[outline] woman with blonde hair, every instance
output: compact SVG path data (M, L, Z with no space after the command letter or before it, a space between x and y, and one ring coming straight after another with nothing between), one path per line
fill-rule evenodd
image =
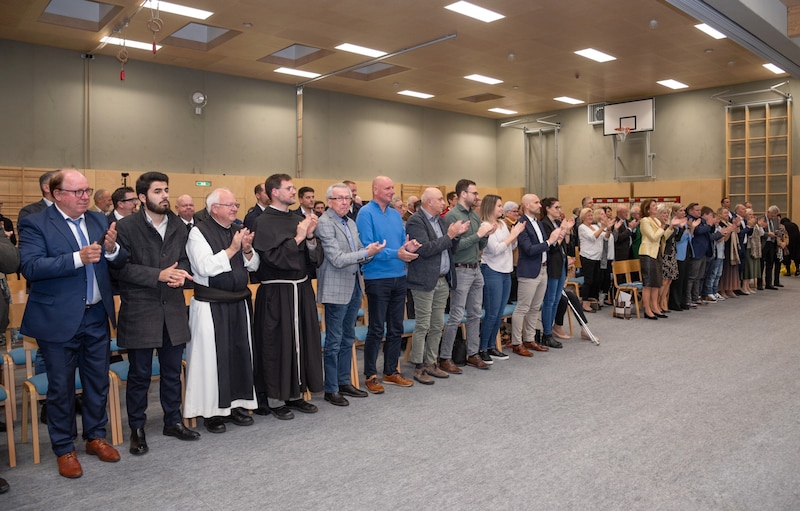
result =
M762 216L757 219L752 209L746 209L745 216L747 225L753 229L752 234L748 237L745 259L745 264L743 272L742 292L746 294L753 294L757 291L750 286L758 285L752 281L761 277L763 271L761 257L762 259L762 248L761 239L765 233L765 228L767 225L766 218Z
M657 206L657 216L662 225L670 225L669 229L673 229L673 235L667 237L663 244L663 250L661 251L662 283L658 293L658 302L663 312L670 312L669 302L670 290L673 281L678 278L678 267L676 245L676 241L679 237L678 232L679 229L685 228L685 218L683 221L683 227L681 227L680 220L677 226L671 226L671 208L665 204L662 203Z
M595 312L591 307L591 300L598 300L602 279L602 271L601 266L604 249L610 246L613 255L613 241L611 234L614 218L606 219L603 225L595 225L595 216L591 208L583 208L580 212L579 216L581 223L578 228L578 234L580 245L580 256L584 279L584 284L581 291L583 311L588 312ZM597 216L605 216L601 209Z
M662 275L662 264L661 257L662 245L673 233L673 229L665 228L657 217L658 203L651 199L645 199L641 205L641 216L640 227L642 238L642 242L639 249L639 257L641 266L643 287L642 298L645 308L645 317L652 320L663 319L668 317L662 310L659 301L659 290L663 282ZM674 219L675 225L677 225L677 219Z

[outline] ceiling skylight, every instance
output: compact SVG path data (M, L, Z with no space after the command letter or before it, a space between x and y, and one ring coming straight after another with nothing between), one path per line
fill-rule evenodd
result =
M723 39L727 37L720 32L715 29L704 23L694 25L697 29L716 39Z
M504 18L506 16L465 1L459 1L444 7L447 9L475 19L488 23Z
M501 80L485 76L478 74L474 74L463 77L470 80L476 81L490 85L495 85L504 82Z
M584 103L584 101L577 99L565 96L554 98L553 97L554 100L574 105L580 104Z
M153 47L153 42L143 42L132 40L123 40L119 38L106 36L101 38L101 42L109 44L118 45L122 46L123 45L130 48L134 48L152 51ZM156 45L156 51L160 50L163 47L160 45Z
M428 99L434 97L434 95L410 90L402 90L404 91L399 91L398 94L423 99Z
M659 84L666 87L673 89L679 89L688 88L689 86L683 83L673 79L666 79L668 80L663 80L656 82Z
M784 70L771 63L767 63L769 64L764 64L763 67L776 74L784 74L785 72Z
M604 62L616 60L616 57L607 54L591 48L580 50L573 53L598 62Z
M282 67L274 70L275 72L308 78L316 78L322 75L318 73Z
M501 108L492 108L488 110L499 114L503 114L508 115L516 114L519 112L515 111Z
M146 0L140 5L144 8L149 9L158 9L161 11L193 18L203 20L207 19L215 13L203 10L184 6L163 1L156 1L155 3L151 0Z
M376 58L386 55L388 53L382 51L360 46L349 43L344 43L335 47L336 49L366 56Z

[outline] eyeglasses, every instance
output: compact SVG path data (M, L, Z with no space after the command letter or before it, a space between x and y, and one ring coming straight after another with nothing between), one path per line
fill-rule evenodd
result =
M328 200L337 201L348 201L348 202L352 199L349 197L328 197Z
M85 193L85 195L90 196L93 194L94 190L93 188L89 188L85 189L74 190L60 189L56 189L63 192L67 192L72 194L77 198L81 198Z
M127 198L125 199L121 199L117 202L132 202L135 204L139 204L139 202L140 202L138 198Z
M215 203L215 205L220 206L224 206L231 209L237 209L240 207L240 203L236 202L238 203Z
M293 192L297 191L296 187L292 186L288 186L290 187L284 187L279 189L284 190L291 192Z

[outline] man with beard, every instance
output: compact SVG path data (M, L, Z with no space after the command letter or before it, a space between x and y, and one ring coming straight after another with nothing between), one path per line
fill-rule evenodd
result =
M268 177L264 188L272 203L255 221L253 246L262 261L256 275L261 283L257 292L255 307L256 311L254 328L255 378L256 389L259 394L259 407L255 412L264 415L270 412L278 419L287 420L294 418L293 409L305 413L317 413L317 406L302 400L302 393L307 390L317 392L323 389L321 341L314 292L308 274L308 268L320 264L323 250L314 235L317 225L317 215L310 215L304 218L288 210L294 204L297 192L288 174L275 174Z
M127 413L131 432L130 452L136 456L149 452L144 430L153 359L153 349L157 350L160 367L160 396L164 417L163 434L183 440L198 440L200 433L184 427L181 414L181 384L180 380L183 352L190 335L182 286L186 280L191 280L189 262L185 249L188 233L182 221L170 210L168 176L158 172L148 172L140 176L136 183L136 192L142 205L138 213L121 219L117 227L119 244L131 253L127 266L114 273L119 283L121 302L118 324L118 344L127 349L130 366L126 394Z
M191 263L195 292L190 304L189 322L192 341L187 347L186 357L188 364L184 413L188 417L203 416L206 429L214 434L226 432L225 421L241 426L253 425L253 419L239 407L255 409L257 405L254 388L251 343L251 293L248 287L248 271L256 271L260 260L252 247L253 234L249 230L234 223L239 206L233 193L221 187L209 194L206 204L212 220L202 222L190 231L186 250Z

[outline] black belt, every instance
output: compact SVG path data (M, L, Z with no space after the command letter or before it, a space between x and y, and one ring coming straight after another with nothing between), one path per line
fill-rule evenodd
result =
M103 302L101 301L94 304L89 304L85 306L85 310L86 308L87 310L97 305L99 305Z
M457 267L467 268L472 269L477 269L479 264L475 263L455 263L454 266Z

